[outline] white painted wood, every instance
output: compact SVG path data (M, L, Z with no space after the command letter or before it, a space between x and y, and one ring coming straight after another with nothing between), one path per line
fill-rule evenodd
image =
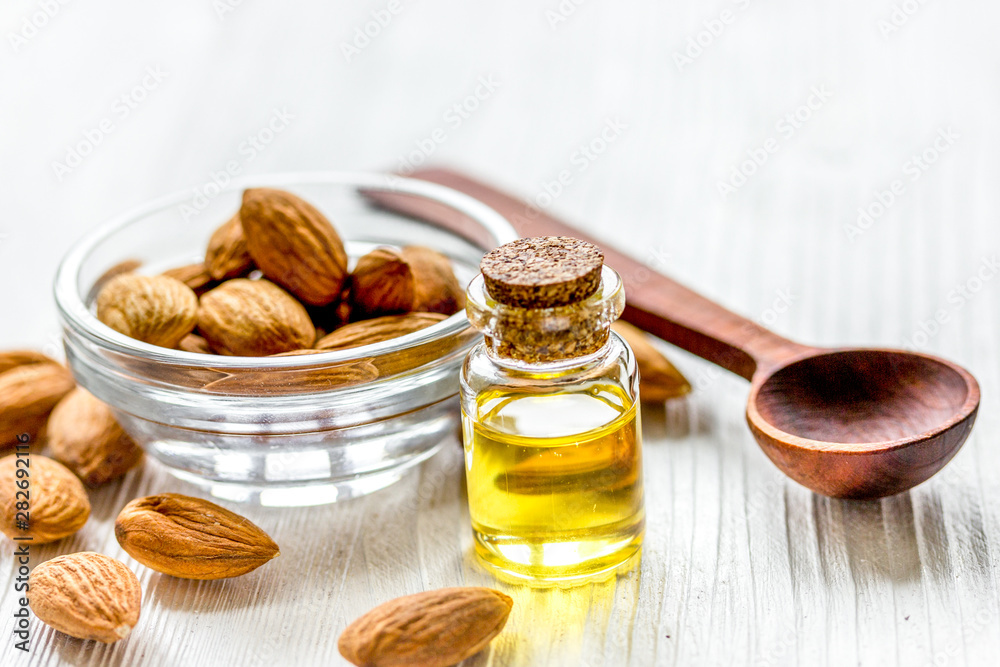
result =
M996 2L843 1L822 4L775 0L562 2L573 13L552 28L547 16L560 2L467 3L454 0L401 1L399 14L348 63L340 47L387 2L241 2L219 17L220 2L116 3L105 0L65 3L47 20L39 0L9 0L0 7L0 171L4 208L0 221L0 344L57 349L58 332L49 290L56 263L76 238L117 212L169 191L201 187L232 159L246 172L394 167L441 128L447 140L434 147L433 162L463 166L533 200L565 169L570 179L550 209L778 332L807 342L900 345L917 337L925 349L965 363L981 381L984 405L966 449L937 478L904 495L878 502L850 503L819 498L783 478L757 449L742 420L746 385L675 349L670 354L698 387L691 399L644 413L649 529L641 569L617 582L568 591L510 589L516 603L508 628L473 665L991 665L1000 651L997 554L1000 547L999 279L974 283L984 261L1000 253L1000 108ZM35 564L64 551L91 549L125 559L140 575L145 595L141 622L129 640L108 647L72 640L33 622L31 655L12 651L13 548L0 543L0 665L342 665L335 639L349 621L381 600L427 588L493 582L473 561L458 444L448 442L441 454L399 485L358 501L322 508L283 510L235 507L269 531L283 548L280 559L236 581L193 583L162 577L124 557L110 531L116 511L135 495L188 488L150 466L93 494L94 517L74 539L33 550ZM771 137L778 147L745 183L723 201L716 186ZM61 180L52 167L107 117L114 129ZM853 242L844 230L898 178L905 191ZM244 142L265 127L277 107L295 119L250 161ZM674 56L724 11L733 19L681 70ZM914 181L905 165L950 128L958 138ZM117 100L142 82L147 66L167 73L126 116ZM831 94L793 133L777 124L807 102L815 86ZM599 137L610 121L622 129L596 160L581 159L578 147ZM445 114L490 78L497 85L466 118ZM898 7L916 11L891 35L879 29ZM924 341L920 330L939 310L948 321ZM971 281L976 295L959 300L955 287ZM19 43L26 20L46 23Z

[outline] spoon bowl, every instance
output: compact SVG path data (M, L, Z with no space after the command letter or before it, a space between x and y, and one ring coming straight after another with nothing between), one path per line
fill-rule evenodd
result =
M979 404L979 388L974 378L960 366L934 356L887 349L850 349L818 350L805 356L795 355L790 362L754 376L747 406L747 420L754 437L771 461L796 481L824 495L847 498L877 498L905 491L935 474L956 454L971 430Z
M417 170L412 176L456 189L484 202L505 216L521 236L571 236L596 243L604 250L605 262L620 273L625 281L627 305L622 319L751 381L746 417L751 431L767 456L789 476L821 495L848 498L879 498L902 492L928 479L952 458L970 434L980 400L979 386L971 374L956 364L933 356L896 350L852 348L824 349L795 344L736 314L528 204L459 173L443 169ZM383 207L442 225L474 240L469 220L454 212L397 193L371 193L370 200Z

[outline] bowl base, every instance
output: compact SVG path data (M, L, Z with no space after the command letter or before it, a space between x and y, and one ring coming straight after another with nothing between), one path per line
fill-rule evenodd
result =
M385 488L399 481L440 450L443 445L439 444L395 467L385 470L355 475L347 479L318 481L296 484L259 484L212 480L179 468L172 467L162 460L156 460L156 464L171 476L197 487L213 497L222 500L266 507L302 507L324 505L348 500L370 494ZM149 452L154 455L149 457L155 459L155 453Z

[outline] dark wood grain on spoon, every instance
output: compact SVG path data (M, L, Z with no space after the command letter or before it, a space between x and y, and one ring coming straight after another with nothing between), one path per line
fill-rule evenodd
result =
M454 188L486 203L506 217L522 236L566 235L596 242L605 252L606 262L624 277L628 304L623 318L645 330L751 381L746 417L752 433L768 457L790 477L820 494L846 498L878 498L902 492L928 479L953 457L969 435L978 409L980 393L976 379L961 366L933 356L899 350L854 348L824 349L794 343L726 309L530 205L459 173L438 168L417 171L410 176ZM378 205L454 230L479 244L482 240L469 235L469 221L451 209L415 197L374 190L366 194Z

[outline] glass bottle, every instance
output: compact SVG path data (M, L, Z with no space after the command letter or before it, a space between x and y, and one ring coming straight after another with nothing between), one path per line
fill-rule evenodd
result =
M469 502L477 556L500 575L544 585L566 585L611 576L638 561L644 529L644 518L637 366L631 349L610 327L624 309L624 289L619 275L603 263L603 253L592 244L565 237L543 237L514 241L489 253L468 289L467 310L471 323L485 334L484 341L471 351L464 365L461 380L464 443Z

